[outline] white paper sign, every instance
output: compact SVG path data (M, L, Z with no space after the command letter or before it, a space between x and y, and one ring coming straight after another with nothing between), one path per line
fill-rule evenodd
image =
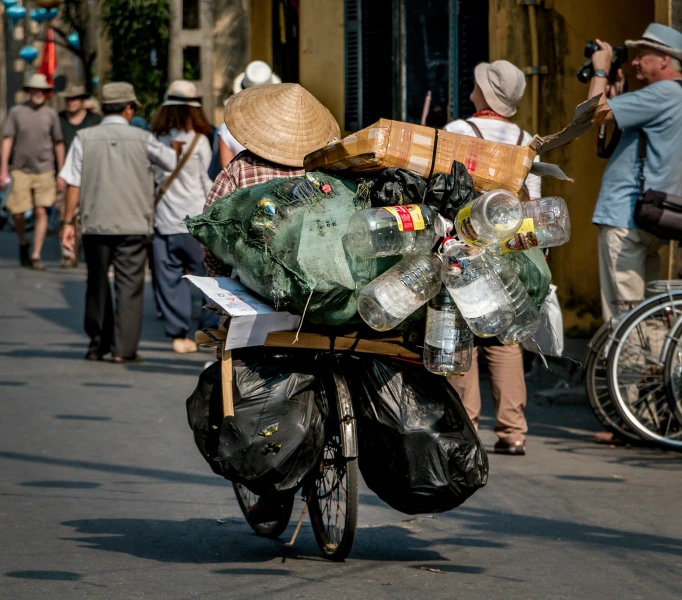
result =
M189 275L185 277L206 295L208 299L224 313L231 317L225 346L228 350L238 348L264 345L269 333L279 331L294 331L300 323L300 316L282 311L277 311L254 296L238 280L224 277L202 277Z

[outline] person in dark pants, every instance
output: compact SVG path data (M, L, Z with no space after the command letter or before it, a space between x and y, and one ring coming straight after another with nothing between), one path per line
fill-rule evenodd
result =
M155 179L159 188L153 249L154 271L154 285L166 333L172 340L172 349L178 353L197 352L197 344L187 337L191 327L192 301L190 283L182 277L187 273L203 276L207 275L202 264L202 251L200 243L190 235L184 222L185 217L200 214L212 185L208 171L212 156L210 140L211 127L201 107L201 100L193 82L179 80L169 86L165 101L152 118L152 131L163 145L170 146L171 142L182 145L179 167L173 172L161 166L154 166ZM218 327L217 313L203 310L199 328Z
M138 349L142 326L145 258L154 222L154 190L152 164L172 171L177 163L177 151L160 143L151 133L129 126L139 104L131 84L117 81L103 86L103 110L105 117L100 125L80 130L73 141L60 176L68 184L62 238L65 247L73 251L75 245L74 212L80 204L84 248L88 273L86 297L85 329L90 339L86 360L100 360L111 352L115 363L139 361ZM115 311L107 272L112 264L114 268Z

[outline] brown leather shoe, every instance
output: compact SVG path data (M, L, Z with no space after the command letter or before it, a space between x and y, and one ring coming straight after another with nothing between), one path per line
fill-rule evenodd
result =
M595 434L594 438L594 442L598 444L606 445L619 446L623 446L627 445L627 442L613 433L608 431L603 431Z

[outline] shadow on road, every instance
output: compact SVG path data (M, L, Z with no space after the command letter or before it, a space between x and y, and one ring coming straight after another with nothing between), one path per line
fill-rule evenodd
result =
M82 577L80 574L72 572L62 571L50 571L28 570L26 571L19 571L9 572L5 574L8 577L31 580L54 581L79 581Z

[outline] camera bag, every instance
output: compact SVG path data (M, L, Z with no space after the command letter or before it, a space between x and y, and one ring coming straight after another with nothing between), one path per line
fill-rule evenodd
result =
M639 134L638 154L639 160L639 174L638 174L640 194L635 206L634 220L637 227L662 239L682 241L682 197L650 189L645 191L645 183L644 170L647 152L647 137L644 131L640 129ZM678 80L681 86L682 81Z

